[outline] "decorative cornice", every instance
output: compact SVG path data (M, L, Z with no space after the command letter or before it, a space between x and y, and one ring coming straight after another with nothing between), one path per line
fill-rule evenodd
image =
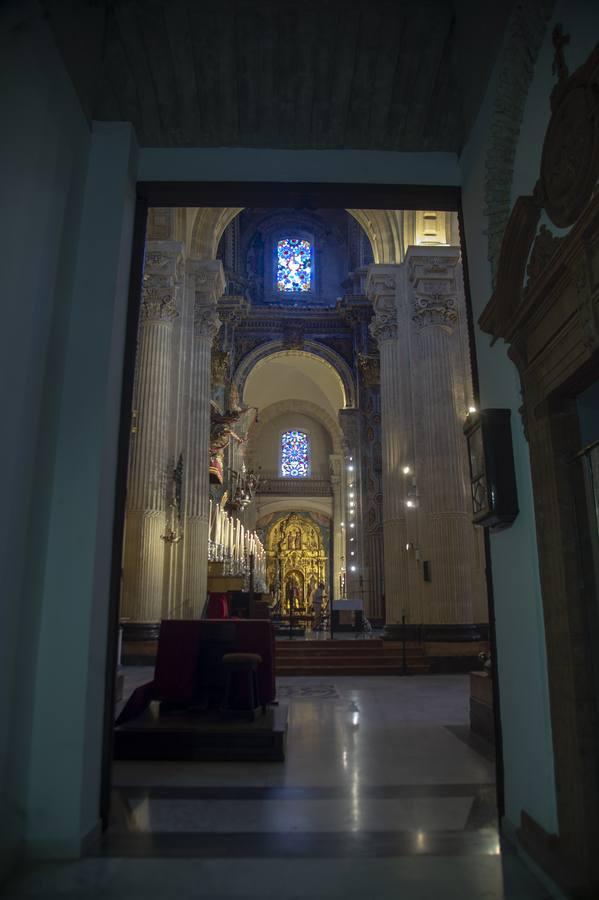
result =
M367 295L373 304L374 314L369 326L370 335L380 344L397 339L397 317L396 296L398 281L398 267L394 266L374 265L369 268L367 280Z
M223 325L233 328L238 327L247 317L251 309L251 305L243 296L237 295L223 295L218 302L218 313Z
M224 271L220 260L203 260L187 259L186 264L186 272L193 284L197 302L199 297L201 303L216 302L222 295L225 289L225 280Z
M486 176L485 183L485 211L488 218L488 257L494 286L497 276L503 235L510 215L513 172L516 153L525 104L537 59L554 5L554 0L529 0L529 2L516 4L509 22L501 55L495 100L490 131L491 137L485 159Z
M304 329L302 323L297 321L286 323L283 328L283 345L285 349L294 349L299 350L303 349L304 343Z
M352 327L364 323L368 323L372 317L372 306L368 298L360 296L345 297L337 302L335 310L341 319Z

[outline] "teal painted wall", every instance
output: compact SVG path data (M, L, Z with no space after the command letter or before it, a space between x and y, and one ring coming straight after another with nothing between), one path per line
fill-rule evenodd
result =
M4 475L3 513L0 519L0 766L0 877L21 845L28 826L28 786L32 720L41 611L40 581L43 570L49 504L47 481L53 462L56 418L67 313L77 248L90 136L89 128L36 3L5 4L0 14L0 69L2 73L0 115L5 126L0 144L0 238L2 249L3 304L0 357L3 427L0 445L1 469Z

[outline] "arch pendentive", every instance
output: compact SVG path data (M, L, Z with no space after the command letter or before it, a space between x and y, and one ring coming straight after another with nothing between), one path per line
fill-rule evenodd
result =
M309 340L304 341L301 349L289 349L282 340L272 340L257 347L245 356L240 362L233 377L233 383L237 390L240 398L244 398L244 390L248 377L255 366L270 357L283 356L310 356L316 358L319 362L328 366L339 380L343 398L343 408L354 408L356 404L356 388L353 374L349 366L342 357L330 348L323 344Z

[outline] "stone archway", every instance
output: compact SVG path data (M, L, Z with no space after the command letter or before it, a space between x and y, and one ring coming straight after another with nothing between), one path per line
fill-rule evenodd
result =
M241 360L233 377L233 383L238 393L239 397L243 398L246 382L254 367L271 357L279 356L312 357L323 365L328 367L338 379L342 387L343 403L342 408L354 408L356 404L356 388L354 376L349 366L342 357L326 345L310 340L304 341L301 349L288 348L281 340L273 340L260 345L249 353Z

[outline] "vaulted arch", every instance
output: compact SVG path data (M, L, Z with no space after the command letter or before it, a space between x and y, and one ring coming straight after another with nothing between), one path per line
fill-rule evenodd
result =
M327 381L331 386L331 406L338 408L352 408L356 406L356 390L354 377L350 367L340 355L325 345L315 341L305 340L301 349L293 349L285 346L282 340L273 340L256 347L241 360L234 375L233 381L240 397L248 403L248 399L244 394L247 380L253 370L271 358L312 358L321 368L321 381L326 387ZM334 385L337 385L338 401L333 398L335 391Z

